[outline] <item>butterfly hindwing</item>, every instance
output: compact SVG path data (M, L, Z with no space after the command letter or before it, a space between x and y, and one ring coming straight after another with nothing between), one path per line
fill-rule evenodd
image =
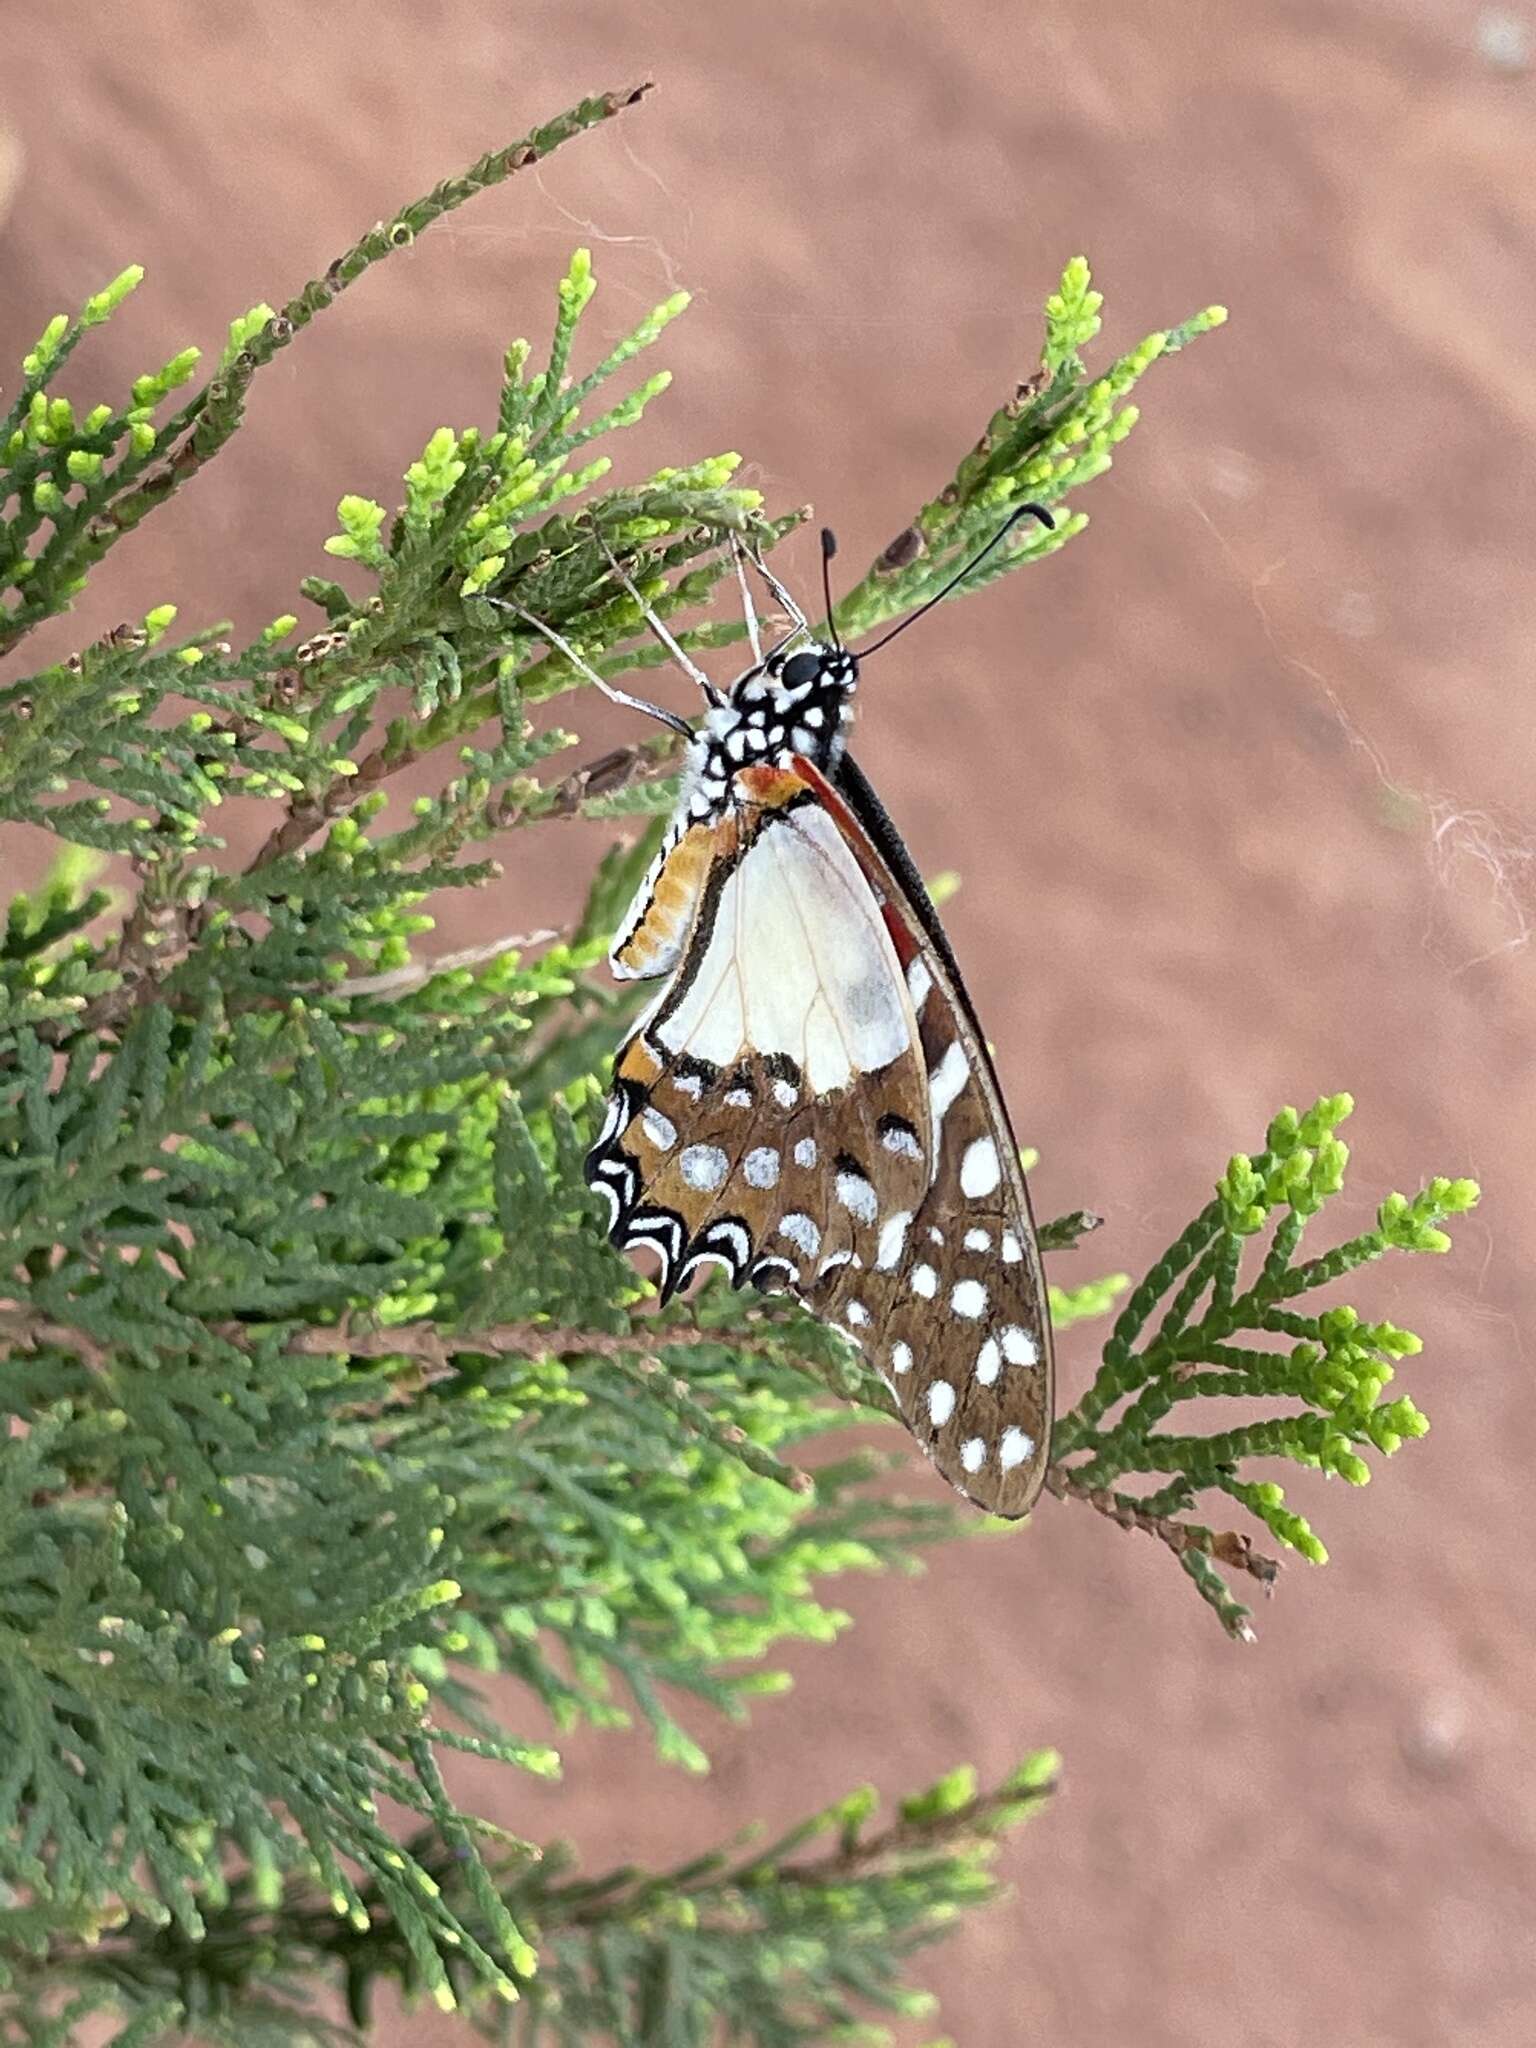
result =
M724 1265L734 1283L789 1288L815 1306L841 1268L875 1260L881 1215L920 1199L928 1172L928 1106L917 1024L888 926L855 857L814 792L800 778L759 776L742 811L722 823L678 972L618 1055L610 1114L588 1164L588 1178L610 1194L614 1242L656 1250L666 1294L706 1260Z

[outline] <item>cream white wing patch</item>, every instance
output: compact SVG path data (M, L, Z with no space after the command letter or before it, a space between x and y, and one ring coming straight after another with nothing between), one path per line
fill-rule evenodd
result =
M652 1040L664 1051L727 1068L745 1053L793 1060L812 1094L826 1094L888 1065L913 1044L916 1034L912 1005L889 933L869 885L833 822L818 804L805 803L766 812L739 860L724 871L714 896L700 914L708 929L694 940L681 982L650 1025Z

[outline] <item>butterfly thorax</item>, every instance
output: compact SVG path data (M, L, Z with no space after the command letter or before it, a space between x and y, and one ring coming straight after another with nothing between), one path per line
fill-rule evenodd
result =
M844 751L858 674L858 659L845 648L814 643L786 656L781 651L745 673L732 687L725 703L709 711L692 742L675 821L681 832L691 824L717 820L741 802L741 791L735 780L742 769L763 765L786 768L797 755L830 775Z

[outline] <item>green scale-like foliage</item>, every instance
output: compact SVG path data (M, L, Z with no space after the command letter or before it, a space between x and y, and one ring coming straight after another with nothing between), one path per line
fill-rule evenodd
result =
M911 1564L922 1545L989 1525L890 1489L913 1450L801 1453L846 1421L891 1419L889 1396L844 1341L788 1305L711 1286L668 1309L607 1243L580 1169L631 1002L598 970L675 789L677 741L647 732L600 760L550 766L578 743L541 708L587 680L528 614L613 678L666 659L607 559L611 547L689 649L727 646L744 627L715 596L733 532L768 548L795 523L734 483L734 454L613 485L618 436L667 386L637 367L686 303L674 296L586 372L579 368L592 266L580 251L560 284L547 363L512 345L491 425L437 431L407 470L397 511L346 494L328 550L352 580L306 579L313 631L288 612L239 648L215 625L177 637L169 603L0 690L0 819L47 828L61 849L46 884L14 901L0 950L0 1732L0 2010L9 2040L64 2044L90 2015L111 2015L120 2045L190 2033L243 2044L330 2039L306 1997L330 1985L361 2027L385 1979L535 2043L814 2043L923 2002L903 1976L909 1954L991 1893L994 1840L1047 1797L1055 1763L1043 1752L989 1793L953 1772L880 1828L862 1791L756 1854L730 1847L674 1871L583 1877L454 1805L440 1769L456 1748L548 1775L559 1758L515 1727L519 1686L558 1726L646 1724L663 1761L704 1769L698 1723L782 1686L775 1646L837 1635L836 1575ZM1185 1519L1209 1495L1316 1562L1321 1544L1258 1464L1289 1459L1354 1481L1426 1425L1410 1397L1383 1398L1413 1335L1304 1298L1389 1250L1438 1251L1476 1189L1452 1180L1383 1203L1375 1231L1302 1261L1302 1230L1343 1184L1345 1096L1281 1117L1139 1285L1118 1275L1051 1292L1060 1329L1118 1310L1091 1390L1061 1425L1050 1490L1165 1542L1232 1633L1248 1622L1222 1571L1272 1576L1247 1535ZM95 562L228 445L253 377L345 288L445 212L634 102L618 94L588 101L376 227L282 308L242 314L206 382L188 349L112 403L79 412L53 388L65 360L140 280L135 269L42 334L0 433L0 654L79 599ZM1147 369L1221 321L1215 308L1087 374L1101 303L1078 260L1048 303L1042 362L837 611L850 637L920 604L1027 499L1057 507L1055 531L1020 526L965 582L976 588L1073 540L1086 522L1068 498L1109 466ZM577 927L434 957L432 898L495 881L489 836L574 816L639 819L640 835L601 864ZM266 805L268 828L243 866L226 857L219 814L233 795ZM391 777L432 765L434 793L391 810ZM1079 1212L1045 1227L1047 1250L1070 1248L1095 1219ZM105 855L126 863L131 890L96 885ZM1247 1420L1221 1429L1209 1401L1234 1394Z

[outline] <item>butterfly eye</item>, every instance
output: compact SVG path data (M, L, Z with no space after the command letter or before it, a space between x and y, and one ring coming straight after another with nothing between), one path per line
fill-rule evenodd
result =
M784 665L782 672L782 681L788 689L797 689L816 681L822 670L823 663L821 655L810 652L803 652L790 658Z

